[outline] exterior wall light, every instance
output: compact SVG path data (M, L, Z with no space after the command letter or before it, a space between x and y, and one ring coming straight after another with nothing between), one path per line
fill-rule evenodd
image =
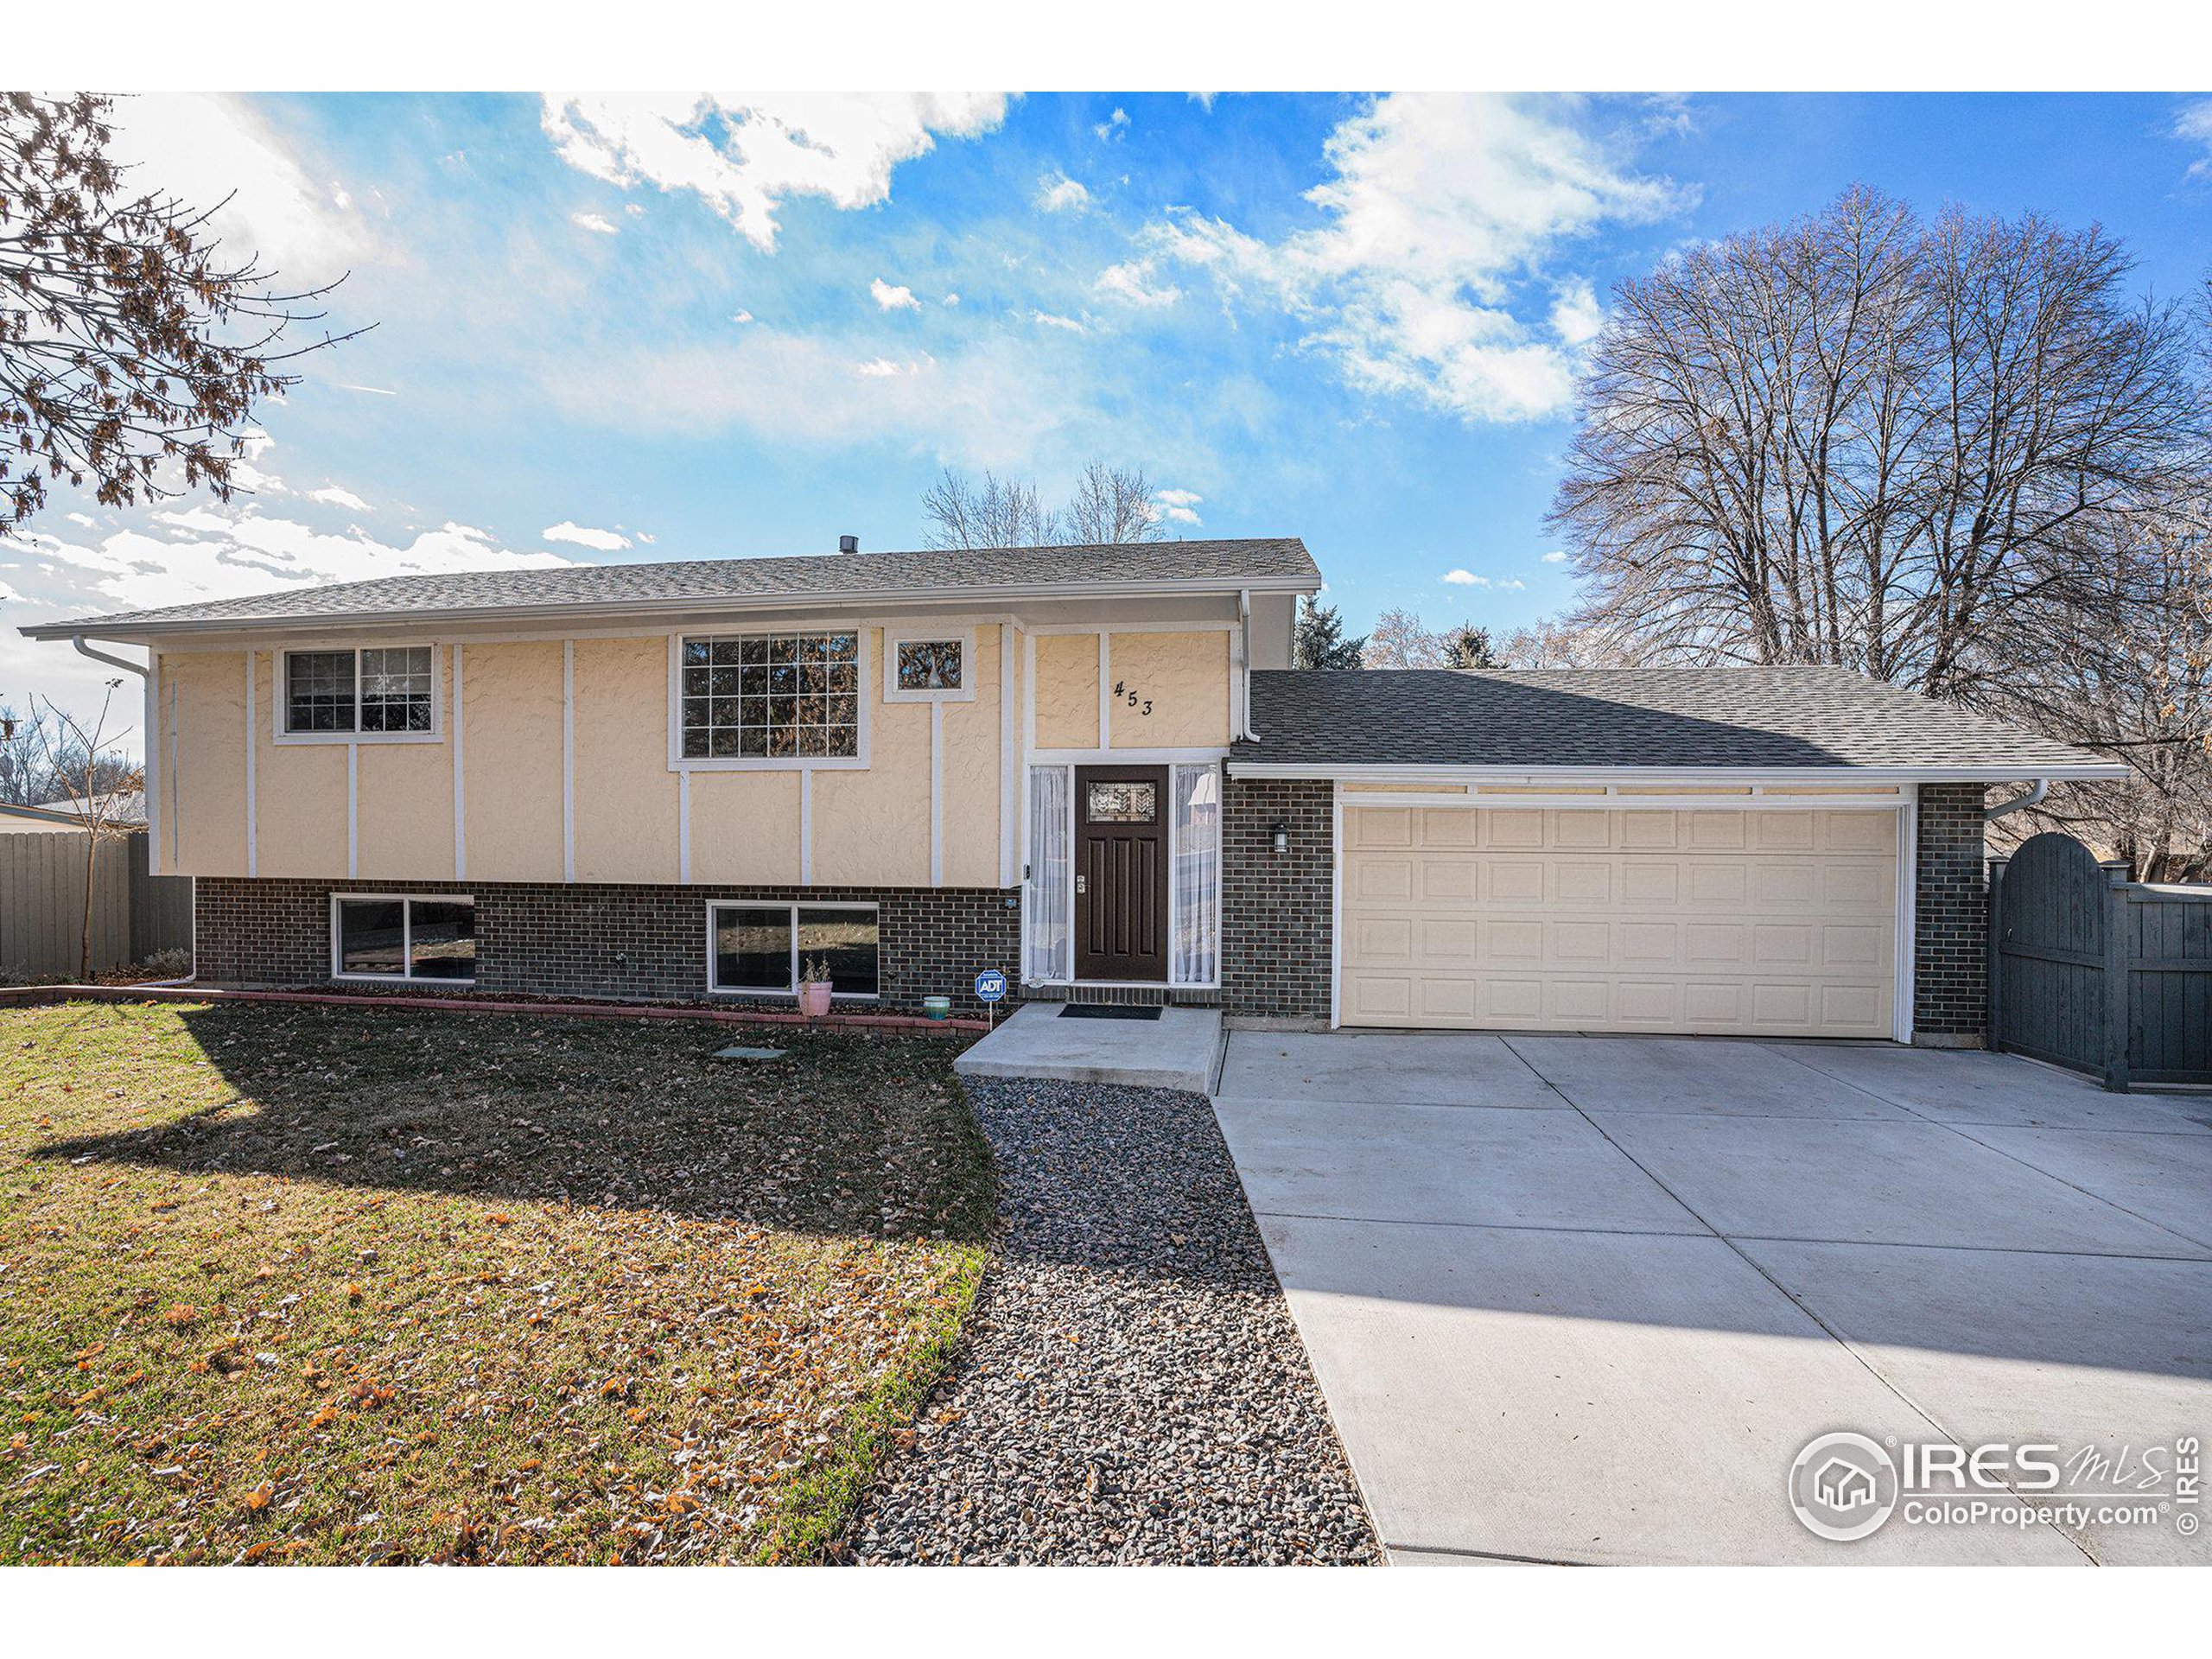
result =
M1271 826L1269 835L1273 851L1277 854L1287 853L1289 843L1289 830L1284 823L1278 822Z

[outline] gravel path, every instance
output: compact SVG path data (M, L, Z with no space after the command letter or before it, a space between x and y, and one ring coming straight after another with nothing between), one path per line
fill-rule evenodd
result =
M1376 1562L1380 1550L1207 1103L1193 1094L1037 1081L970 1083L976 1113L1000 1161L1006 1229L956 1367L855 1527L854 1557L874 1562Z

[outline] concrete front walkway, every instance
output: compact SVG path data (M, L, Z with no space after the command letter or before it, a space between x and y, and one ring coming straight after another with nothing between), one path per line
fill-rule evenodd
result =
M1027 1077L1209 1093L1220 1051L1222 1017L1218 1008L1161 1008L1157 1020L1072 1017L1065 1015L1065 1004L1036 1002L1025 1005L954 1060L955 1071L965 1077L998 1078Z
M2212 1096L2109 1096L2088 1081L2013 1058L1860 1045L1451 1033L1299 1035L1236 1031L1230 1038L1216 1111L1374 1518L1395 1562L2212 1561L2205 1538L2163 1523L1933 1527L1892 1521L1861 1543L1827 1543L1800 1527L1785 1498L1790 1462L1814 1435L1842 1428L1893 1441L2044 1442L2120 1455L2212 1433Z

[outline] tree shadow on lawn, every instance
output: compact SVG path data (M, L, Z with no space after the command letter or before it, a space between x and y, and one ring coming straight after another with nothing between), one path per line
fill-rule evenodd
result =
M982 1241L993 1230L994 1194L988 1154L950 1065L958 1048L944 1039L778 1030L765 1038L728 1027L496 1015L230 1005L186 1010L181 1021L236 1097L149 1128L47 1143L32 1154L46 1160L120 1162L194 1174L272 1175L310 1182L519 1202L624 1208L815 1236ZM713 1050L744 1040L786 1050L779 1061L714 1060Z

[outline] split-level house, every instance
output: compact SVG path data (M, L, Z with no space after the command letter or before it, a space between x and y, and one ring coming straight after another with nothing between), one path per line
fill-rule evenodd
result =
M48 624L30 637L146 648L147 796L156 872L195 877L198 977L216 985L346 984L594 997L779 1001L816 966L846 1007L908 1010L935 992L970 1008L978 973L1002 971L1019 997L1216 1003L1240 1020L1321 1025L1751 1033L1974 1043L1984 1027L1984 807L1991 785L2119 774L2112 763L1839 669L1776 668L1528 671L1295 671L1294 607L1322 579L1302 543L1288 538L690 562L396 578Z

